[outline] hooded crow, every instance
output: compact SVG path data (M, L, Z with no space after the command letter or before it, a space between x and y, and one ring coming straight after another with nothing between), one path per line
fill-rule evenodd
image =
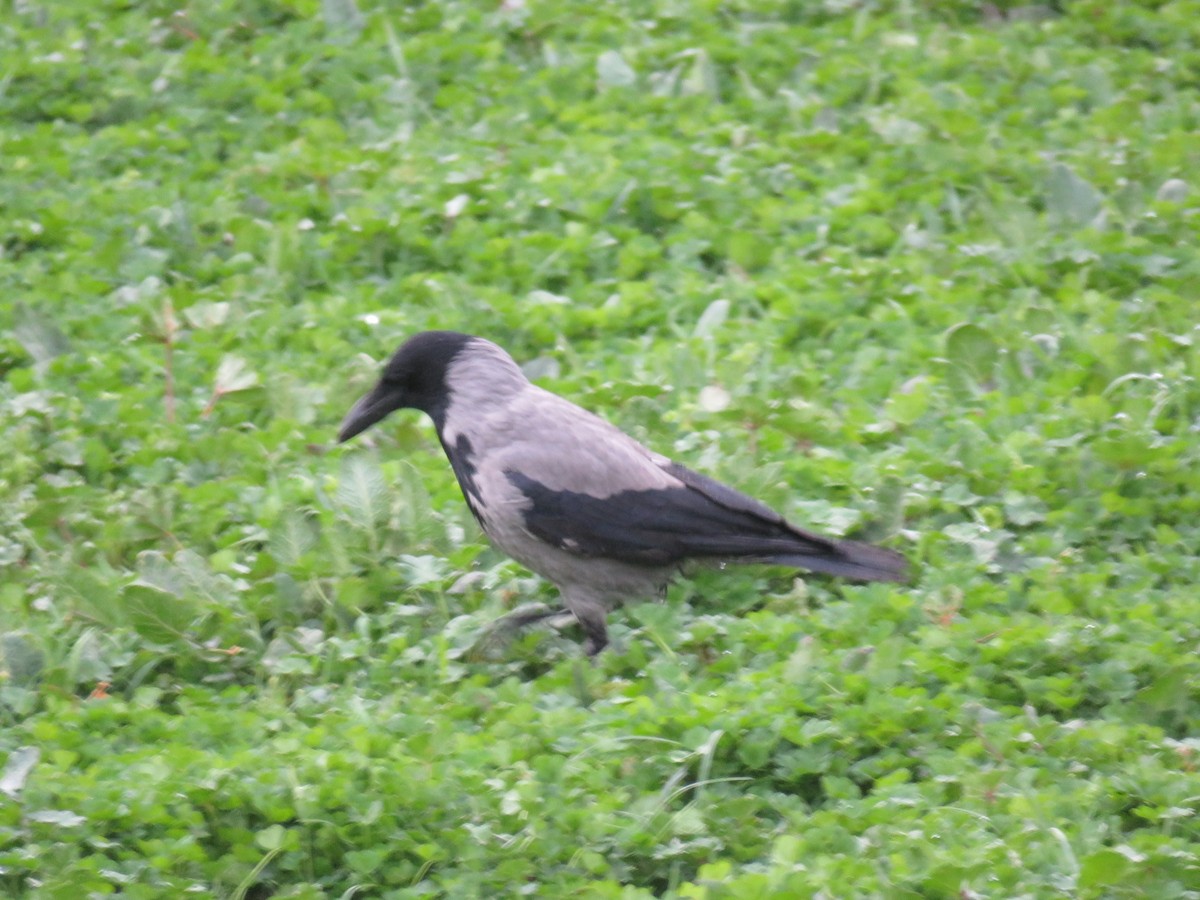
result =
M429 414L471 511L495 546L559 587L563 603L584 628L589 656L607 645L606 613L624 600L648 597L662 589L688 560L784 565L864 581L903 581L906 576L906 559L893 551L858 542L829 538L796 527L762 503L651 451L600 417L530 383L513 359L496 344L481 338L445 330L415 334L392 355L375 387L355 404L340 426L339 442L347 441L399 408L414 408ZM561 614L556 611L526 615L521 623Z

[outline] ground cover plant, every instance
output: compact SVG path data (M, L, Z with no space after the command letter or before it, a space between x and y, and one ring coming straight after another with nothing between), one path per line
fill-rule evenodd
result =
M371 3L348 0L173 4L34 0L6 5L0 21L0 310L0 895L7 897L1200 897L1200 525L1200 406L1196 287L1200 280L1200 2L637 2ZM886 541L913 559L913 584L854 586L773 569L696 573L659 604L637 604L610 617L615 645L592 665L581 660L577 634L533 630L505 649L476 644L496 615L553 592L483 544L426 422L399 415L354 447L334 446L337 422L402 337L431 326L480 333L506 346L544 385L602 413L651 446L758 496L804 525Z

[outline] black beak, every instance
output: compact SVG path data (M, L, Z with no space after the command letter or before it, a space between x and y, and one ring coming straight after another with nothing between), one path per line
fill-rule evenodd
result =
M380 381L372 390L357 401L341 423L338 435L339 444L354 437L385 417L393 411L406 405L402 392Z

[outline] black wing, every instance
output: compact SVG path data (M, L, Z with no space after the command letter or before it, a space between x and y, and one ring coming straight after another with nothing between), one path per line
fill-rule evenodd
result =
M647 565L672 565L691 558L731 559L789 565L862 580L901 580L907 564L898 554L866 544L832 539L795 528L769 507L714 480L672 462L663 467L681 486L647 490L627 490L604 497L570 491L552 490L525 473L507 469L505 476L530 502L523 514L525 528L539 539L580 556L609 558Z

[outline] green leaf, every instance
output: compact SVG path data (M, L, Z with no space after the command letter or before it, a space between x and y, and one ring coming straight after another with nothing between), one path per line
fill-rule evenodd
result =
M322 0L322 9L329 39L336 43L350 43L363 29L365 20L354 0Z
M255 835L255 843L262 849L267 851L278 850L283 846L287 831L282 825L275 824L259 831Z
M1191 191L1187 182L1178 178L1171 178L1163 182L1156 192L1155 199L1161 202L1170 203L1182 203L1186 201Z
M232 310L231 304L227 302L202 302L190 306L183 310L183 317L196 329L209 329L218 327L226 323Z
M723 325L727 318L730 307L729 300L719 299L710 303L705 309L698 320L693 332L694 337L703 339L712 337L715 332Z
M390 492L379 465L370 454L357 453L345 457L342 463L335 498L335 502L349 519L364 529L372 530L386 519L390 505Z
M944 334L945 356L956 370L967 374L975 383L989 387L999 355L999 348L990 334L982 328L971 323L963 322L952 327Z
M973 522L962 522L948 525L943 529L943 533L952 540L970 547L979 563L983 564L992 562L996 557L999 550L1001 535L982 524Z
M217 370L214 388L214 394L218 396L248 390L257 386L259 382L259 376L250 367L248 362L242 357L228 353L221 360Z
M50 314L43 310L37 310L22 303L16 303L13 311L14 321L13 334L39 369L43 369L53 360L69 351L70 345L65 335L57 326Z
M361 875L368 876L375 872L391 855L391 849L387 847L373 847L360 850L351 850L346 853L346 861L351 870Z
M1103 209L1103 195L1092 185L1065 164L1057 162L1051 165L1046 180L1046 203L1051 216L1062 225L1077 227L1098 225Z
M636 74L618 51L612 50L606 50L598 56L596 66L596 71L601 88L626 87L632 86L636 81Z
M315 517L298 512L292 511L285 514L282 519L272 531L269 546L270 554L281 563L289 566L296 565L304 555L316 544L318 533Z
M919 376L908 380L897 388L889 397L885 406L885 412L888 418L900 425L913 425L927 412L931 402L933 389L930 379L923 376Z
M127 586L121 595L131 624L141 636L156 643L167 644L189 640L189 632L198 615L198 610L192 602L180 594L166 591L140 580Z
M45 664L44 655L28 634L9 632L0 634L0 681L7 677L14 684L22 686L31 686L38 681Z
M719 95L717 72L708 53L702 49L698 49L692 52L693 61L688 73L680 85L681 93L687 96L705 96L716 100Z
M1125 879L1132 866L1130 859L1115 850L1105 849L1090 854L1082 859L1080 866L1079 888L1103 891L1119 884Z
M99 629L89 628L83 631L73 645L67 658L67 672L72 683L76 685L93 685L100 681L110 681L113 677L113 668L106 656L104 639Z
M1045 504L1039 499L1035 497L1014 492L1007 492L1004 497L1005 518L1017 526L1029 526L1045 520L1047 509Z
M26 818L31 821L63 827L77 827L87 822L85 817L66 810L37 810L27 814Z
M41 755L39 749L33 746L22 746L12 751L8 756L3 771L0 771L0 792L14 798L21 792L29 775L39 760Z
M798 500L792 503L797 511L792 518L807 525L826 530L835 535L841 535L858 524L862 517L862 511L854 508L836 506L825 500L810 501Z
M727 251L731 260L742 269L749 272L754 272L760 270L770 262L772 249L768 240L760 233L750 230L737 230L729 236L727 242Z

